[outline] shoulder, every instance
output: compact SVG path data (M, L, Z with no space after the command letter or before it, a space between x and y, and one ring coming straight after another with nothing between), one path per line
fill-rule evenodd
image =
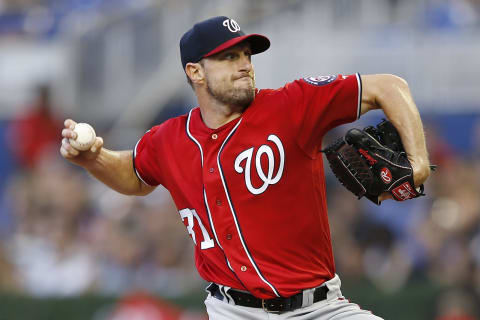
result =
M308 84L302 79L298 79L287 83L283 86L279 88L273 89L263 89L259 90L256 96L255 100L256 104L266 104L271 107L280 105L284 103L288 105L297 103L302 100L304 94L305 88Z
M261 89L257 92L255 99L260 101L265 100L285 97L285 96L294 91L300 89L301 85L298 82L301 80L295 80L295 81L287 83L282 87L274 89L269 88Z
M174 130L177 130L181 128L184 130L188 117L188 113L172 118L166 120L160 124L154 126L149 130L151 131L158 132L162 132Z
M189 114L186 114L166 120L159 124L155 125L145 132L141 140L147 140L160 143L162 141L172 141L176 137L181 136L185 131L188 115Z
M287 83L283 86L275 89L269 88L265 88L259 89L259 90L256 95L256 98L261 98L274 97L278 95L281 95L290 90L293 90L298 87L302 85L299 83L304 81L300 79L290 82Z
M257 93L258 98L264 98L282 96L294 94L301 94L305 90L312 88L321 87L330 84L339 78L335 75L330 76L308 77L296 79L292 81L287 83L282 87L275 89L262 89Z

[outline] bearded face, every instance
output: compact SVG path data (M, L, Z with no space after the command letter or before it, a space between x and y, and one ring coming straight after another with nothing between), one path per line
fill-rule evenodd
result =
M229 79L213 79L206 73L206 88L208 93L215 99L227 105L239 107L243 109L247 108L253 101L255 96L255 84L253 74L253 72L250 73L233 76Z
M253 101L255 96L255 84L253 67L251 63L251 51L249 43L242 43L203 60L200 63L204 71L205 88L208 94L214 99L233 108L242 110L249 106Z

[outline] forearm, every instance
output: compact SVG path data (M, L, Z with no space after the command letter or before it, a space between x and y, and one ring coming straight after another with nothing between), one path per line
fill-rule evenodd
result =
M412 97L407 83L401 78L389 75L385 75L375 79L378 83L377 86L372 86L377 89L373 91L373 98L370 97L374 108L381 108L387 117L394 125L398 131L402 140L403 145L414 170L414 176L415 184L419 185L427 179L430 173L429 161L422 122L418 110Z
M87 171L100 181L111 188L123 194L130 195L144 195L150 193L152 189L143 184L134 173L133 164L132 151L114 151L102 148L94 162L88 164L84 167Z

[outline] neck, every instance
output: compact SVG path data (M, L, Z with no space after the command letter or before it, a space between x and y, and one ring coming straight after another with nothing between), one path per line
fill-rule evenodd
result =
M197 95L202 118L206 126L212 129L216 129L235 119L239 118L244 112L244 108L239 106L227 105L215 99L208 95L201 95Z

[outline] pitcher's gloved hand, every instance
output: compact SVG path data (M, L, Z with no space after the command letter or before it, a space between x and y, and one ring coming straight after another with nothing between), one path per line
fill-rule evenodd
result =
M348 131L345 136L335 141L323 150L334 174L345 187L359 198L364 196L379 206L382 199L390 197L398 201L402 201L425 195L423 184L415 189L412 167L402 144L399 134L391 122L384 120L375 127L369 126L362 130L355 128ZM431 166L433 170L436 166Z

